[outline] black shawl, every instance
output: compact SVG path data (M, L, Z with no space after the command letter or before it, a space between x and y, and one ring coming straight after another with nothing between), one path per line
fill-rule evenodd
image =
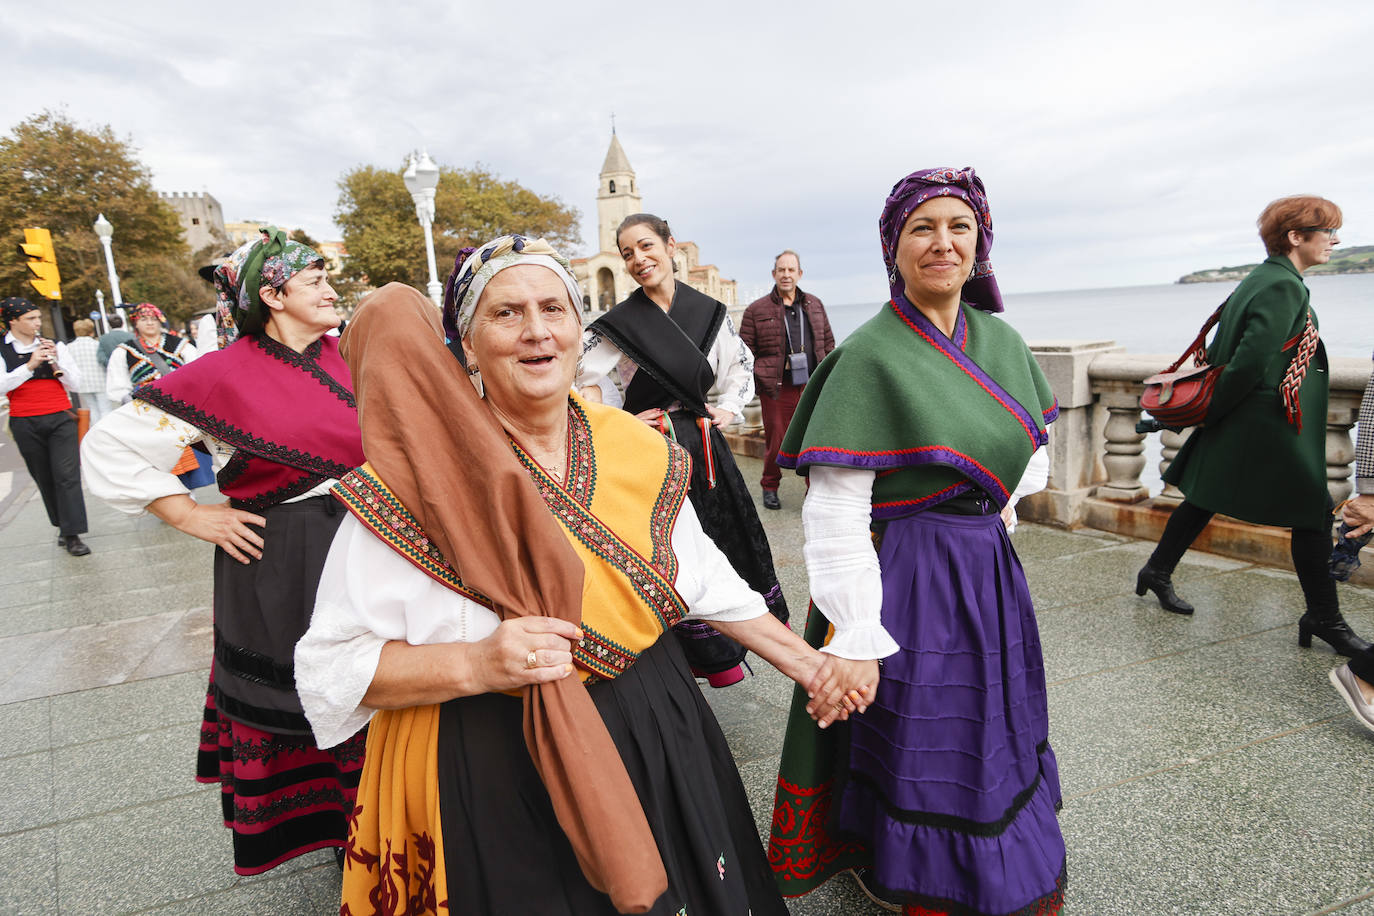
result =
M700 416L709 416L705 399L716 378L705 356L709 350L726 315L726 306L684 283L677 282L670 310L666 313L639 288L590 326L592 330L605 336L639 367L626 389L624 409L632 414L680 401L684 408Z

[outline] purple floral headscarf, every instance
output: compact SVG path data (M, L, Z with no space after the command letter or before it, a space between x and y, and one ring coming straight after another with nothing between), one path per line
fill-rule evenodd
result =
M248 242L236 249L214 272L214 282L217 294L218 332L221 348L231 342L238 333L260 333L266 325L265 308L260 300L259 289L265 285L280 290L293 275L311 266L323 266L323 257L308 246L290 239L280 229L269 227L262 230L262 238Z
M942 168L919 170L905 177L894 186L885 204L879 223L884 262L887 269L891 293L894 298L904 295L905 283L897 268L895 259L899 237L911 213L922 204L936 197L949 196L961 199L973 209L979 226L974 266L961 292L961 299L982 310L995 313L1004 311L1002 299L989 258L993 237L992 221L983 183L970 166L962 169Z

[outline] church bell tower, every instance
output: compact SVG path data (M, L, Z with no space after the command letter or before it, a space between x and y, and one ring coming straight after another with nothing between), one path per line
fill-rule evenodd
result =
M642 201L635 184L635 174L613 129L609 148L600 173L597 201L600 252L618 252L616 229L625 217L642 211Z

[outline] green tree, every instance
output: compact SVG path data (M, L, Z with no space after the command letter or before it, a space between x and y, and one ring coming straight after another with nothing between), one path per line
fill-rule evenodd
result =
M581 244L578 211L555 197L543 197L514 181L506 181L479 164L467 170L441 166L435 204L434 240L440 281L445 279L460 248L481 244L500 234L511 232L547 238L556 248L566 251ZM343 230L343 240L349 255L343 272L352 279L366 279L373 287L397 280L424 290L428 279L422 230L415 215L414 205L401 177L405 167L389 170L364 165L347 172L339 179L340 195L334 220Z
M303 228L297 228L288 233L288 238L318 251L320 243L309 235Z
M173 318L183 318L214 297L194 271L176 212L160 200L152 186L150 172L138 159L130 139L117 137L108 125L85 130L60 112L44 111L16 125L0 142L0 225L5 251L14 253L26 227L45 227L51 231L62 281L63 306L69 318L86 314L95 306L95 291L106 287L105 257L91 226L101 212L115 226L114 251L123 295L128 302L153 301ZM33 298L23 261L16 253L0 259L0 292Z

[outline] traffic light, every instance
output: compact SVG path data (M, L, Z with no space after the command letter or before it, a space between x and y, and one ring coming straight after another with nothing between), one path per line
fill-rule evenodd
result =
M60 283L60 276L50 233L47 228L25 228L25 242L18 246L20 253L26 258L30 284L45 300L61 300Z

